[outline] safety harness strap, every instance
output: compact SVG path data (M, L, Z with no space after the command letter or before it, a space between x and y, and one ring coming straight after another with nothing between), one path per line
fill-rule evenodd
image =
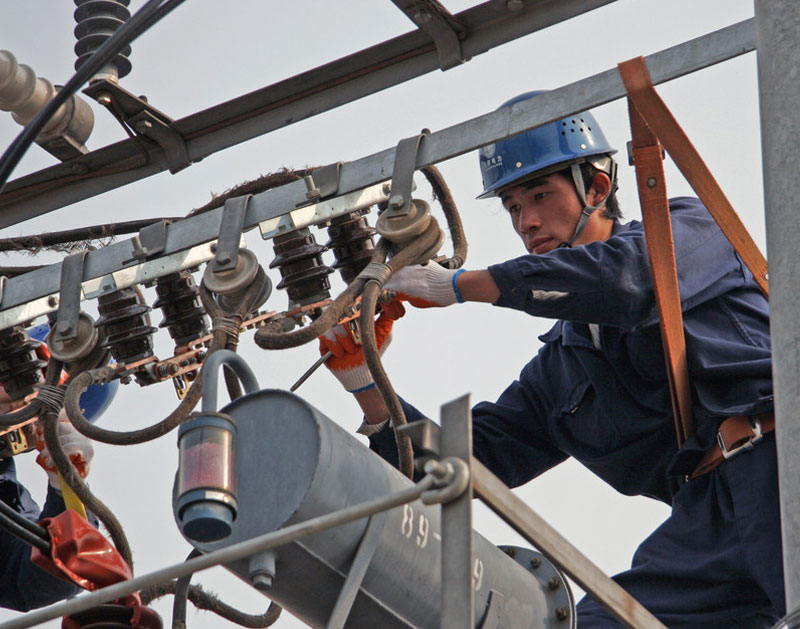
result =
M633 103L628 99L632 137L633 153L649 261L652 275L656 302L660 316L660 329L665 356L677 439L679 448L694 430L683 324L672 233L663 169L661 148L657 138L643 120Z
M768 298L768 285L767 262L704 162L677 121L654 89L644 59L637 57L618 65L629 99L661 142L681 172L697 194L743 261L753 274L756 282L764 294Z

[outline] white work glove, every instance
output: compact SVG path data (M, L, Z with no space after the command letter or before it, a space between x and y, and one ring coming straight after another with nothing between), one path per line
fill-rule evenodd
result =
M376 386L368 368L361 344L356 342L348 330L343 325L336 325L328 330L320 339L320 354L324 355L329 351L332 355L325 363L328 368L348 392L357 393ZM404 315L405 311L399 300L383 305L381 313L375 323L375 331L376 341L379 353L381 357L391 341L391 332L394 321Z
M90 466L94 453L91 441L75 429L66 416L65 411L61 411L58 423L58 435L60 443L81 477L85 479L88 474ZM60 484L56 467L49 451L45 444L42 426L37 425L36 431L37 437L37 448L39 452L36 461L47 473L50 486L56 489L60 489Z
M394 291L400 299L404 300L419 308L444 307L463 302L456 285L457 278L465 269L452 270L446 269L437 263L430 262L424 265L414 265L405 267L396 272L382 288Z

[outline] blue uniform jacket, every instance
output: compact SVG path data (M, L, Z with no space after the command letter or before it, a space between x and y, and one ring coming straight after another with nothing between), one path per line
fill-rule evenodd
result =
M44 606L64 599L77 593L80 589L72 583L59 579L36 566L30 560L31 546L0 527L0 607L23 611ZM0 499L13 508L33 521L52 516L64 511L65 507L60 494L48 486L48 492L44 508L41 512L29 493L17 480L15 465L13 459L0 459Z
M611 239L569 249L558 249L543 255L528 255L488 268L502 294L495 305L521 310L535 316L560 319L549 332L540 337L544 345L495 403L479 403L473 410L474 454L509 486L519 486L571 456L625 495L647 495L670 503L684 476L693 471L704 451L713 445L717 426L726 416L761 412L773 408L768 304L748 271L703 205L695 198L675 198L670 205L689 366L696 432L678 452L666 372L642 223L615 224ZM396 460L393 432L386 429L370 438L372 448L387 458ZM404 404L409 421L423 417L412 405ZM598 324L599 348L593 342L588 324Z

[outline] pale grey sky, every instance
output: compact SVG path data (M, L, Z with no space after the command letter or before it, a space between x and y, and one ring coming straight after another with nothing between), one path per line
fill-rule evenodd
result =
M7 236L127 219L183 214L233 185L277 169L352 160L386 149L426 126L435 131L492 110L512 96L531 89L554 88L610 68L625 59L663 49L752 16L752 0L620 0L601 9L494 50L446 73L436 72L214 155L176 175L162 174L0 232ZM133 71L121 84L176 119L410 30L410 23L390 2L302 0L287 2L190 0L133 44ZM440 405L470 391L473 400L494 399L538 350L538 337L552 322L477 303L438 311L412 311L396 325L394 342L383 360L397 391L436 419ZM760 246L765 250L755 55L749 54L658 88L700 151ZM669 513L665 506L648 499L622 497L571 460L519 489L517 493L610 575L626 568L636 545ZM125 448L97 445L91 487L117 513L132 542L138 575L182 560L190 549L173 525L170 492L177 459L174 433L148 444ZM0 46L57 84L73 75L73 4L64 0L5 1L0 7ZM470 247L466 268L481 268L525 253L495 201L475 201L481 187L476 154L439 164L458 202ZM151 424L167 415L178 402L168 385L143 389L128 385L102 420L105 427L128 430ZM264 353L244 333L240 348L264 387L288 388L318 356L316 344L278 353ZM356 404L323 369L297 391L318 409L351 431L361 422ZM256 614L267 607L263 596L218 568L194 577L229 602ZM610 142L624 153L629 121L621 100L594 111ZM524 543L492 515L478 508L475 528L495 543ZM124 138L124 131L95 105L97 122L88 146L94 149ZM627 218L640 218L632 170L622 158L620 198ZM21 477L35 495L41 497L47 480L29 455L20 457ZM54 159L34 145L14 176L52 165ZM191 629L225 626L218 618L190 607L188 617ZM5 147L21 129L7 113L0 116L0 146ZM691 194L691 190L667 159L669 195ZM266 267L273 257L271 244L250 233L247 241ZM164 331L156 337L159 357L171 354L170 340ZM266 307L284 310L286 295L275 290ZM169 625L172 601L170 597L155 606ZM282 628L303 626L286 613L275 626ZM445 0L444 4L455 13L474 3ZM4 258L31 265L34 259ZM0 610L0 622L14 613ZM46 263L59 259L51 255L40 258Z

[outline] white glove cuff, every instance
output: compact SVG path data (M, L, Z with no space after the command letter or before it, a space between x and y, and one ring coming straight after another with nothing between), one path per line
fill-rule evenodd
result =
M365 364L354 368L342 370L336 370L335 375L347 392L356 393L366 390L375 386L374 380Z
M430 262L424 266L426 279L430 293L430 301L443 306L447 306L460 302L459 297L456 291L455 278L462 270L453 270L445 269L437 263Z
M386 427L389 422L388 418L383 421L377 424L368 424L364 418L362 421L362 423L357 430L357 433L368 437L382 431Z

